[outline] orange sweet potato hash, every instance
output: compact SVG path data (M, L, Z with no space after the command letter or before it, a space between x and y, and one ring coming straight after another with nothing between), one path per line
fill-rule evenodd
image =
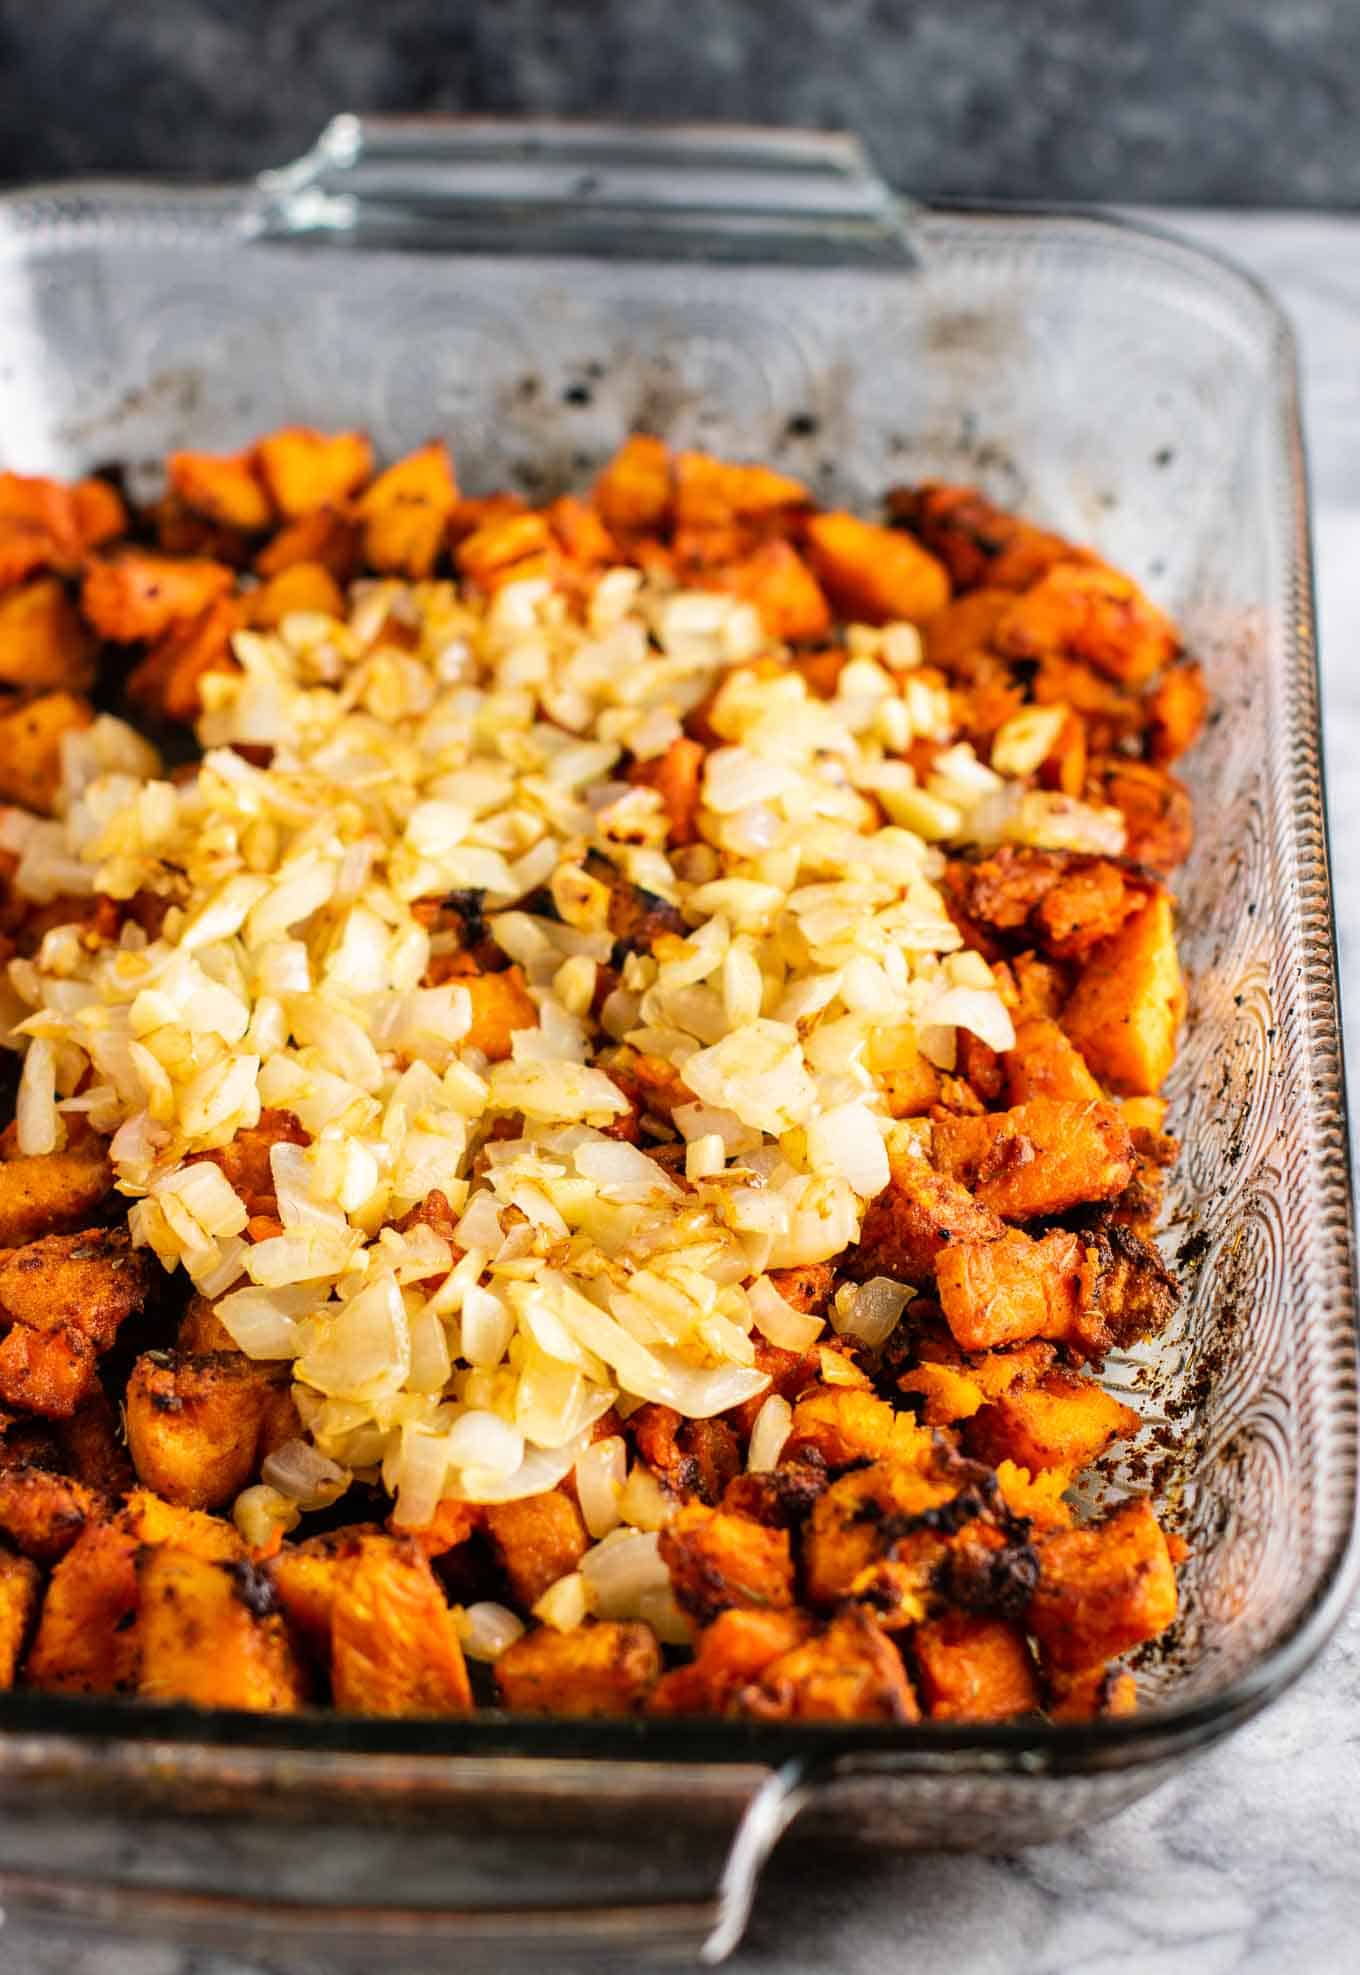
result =
M103 731L92 693L155 731L197 720L260 638L365 610L369 646L399 661L420 643L410 603L449 585L482 610L519 585L580 616L606 571L639 570L654 594L711 593L754 607L761 635L756 684L796 678L800 706L841 705L847 667L873 668L882 698L933 706L934 733L886 722L886 754L909 767L895 820L930 837L929 867L954 926L1009 1017L1008 1047L968 1030L928 1050L885 1013L868 1046L888 1160L854 1239L823 1260L764 1271L786 1342L750 1332L751 1396L709 1417L622 1391L589 1424L587 1452L550 1487L503 1501L434 1496L418 1525L395 1513L380 1461L306 1459L314 1410L287 1360L246 1352L220 1298L161 1268L116 1184L115 1120L79 1103L97 1077L50 1051L62 1111L45 1144L40 1104L0 1140L0 1682L52 1692L116 1693L230 1708L448 1715L491 1704L526 1712L900 1721L1100 1717L1134 1708L1133 1679L1119 1661L1173 1621L1183 1546L1140 1498L1088 1522L1068 1504L1071 1483L1139 1431L1139 1417L1099 1383L1105 1355L1159 1330L1180 1294L1152 1241L1163 1174L1176 1153L1160 1097L1185 1011L1170 884L1191 843L1190 801L1171 767L1200 731L1206 691L1172 624L1126 575L962 486L893 489L882 522L820 509L799 480L633 436L583 497L466 496L439 441L380 471L363 435L285 429L230 457L171 454L163 499L138 510L108 481L0 477L0 799L39 818L64 814L79 738ZM694 919L594 848L580 869L614 945L574 1011L619 1099L605 1130L669 1176L677 1216L704 1170L675 1117L694 1098L674 1064L609 1032L601 1013ZM465 1046L492 1079L539 1016L531 983L474 886L417 900L415 918L432 932L425 985L467 990ZM33 891L17 826L3 840L3 956L22 991L26 968L159 937L175 897L156 886ZM693 870L718 840L709 763L727 740L710 692L658 751L621 752L614 780L645 794L661 851ZM285 1239L278 1151L308 1150L315 1132L284 1103L202 1152L241 1204L237 1250ZM971 841L949 793L960 746L1049 821ZM432 1298L464 1251L453 1175L392 1223L433 1243ZM644 1595L619 1594L606 1567L634 1545L656 1575ZM473 1123L473 1156L487 1161L520 1124L507 1109ZM463 1378L452 1318L438 1378ZM254 771L269 767L269 741L232 743ZM871 834L889 819L872 799L855 827Z

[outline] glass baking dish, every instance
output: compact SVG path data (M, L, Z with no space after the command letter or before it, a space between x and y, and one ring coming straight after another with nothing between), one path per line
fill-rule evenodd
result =
M1150 1422L1110 1489L1155 1487L1190 1544L1180 1621L1141 1665L1139 1716L1090 1726L897 1727L651 1722L269 1720L14 1694L0 1697L0 1900L107 1926L350 1963L509 1965L517 1955L721 1956L738 1938L761 1862L788 1823L890 1846L1012 1847L1058 1835L1129 1802L1280 1692L1316 1654L1355 1578L1356 1344L1351 1208L1322 787L1305 482L1290 331L1270 299L1239 270L1152 232L1080 215L917 209L888 193L850 138L775 132L342 117L300 162L239 189L75 184L0 198L0 465L34 471L152 462L172 446L229 447L281 420L367 426L386 455L446 433L471 492L513 483L538 496L586 479L631 427L788 468L832 500L868 504L893 480L967 477L1127 566L1180 617L1208 669L1218 715L1190 765L1201 827L1181 902L1194 1017L1172 1089L1172 1126L1184 1136L1166 1243L1189 1289L1174 1329L1109 1368Z

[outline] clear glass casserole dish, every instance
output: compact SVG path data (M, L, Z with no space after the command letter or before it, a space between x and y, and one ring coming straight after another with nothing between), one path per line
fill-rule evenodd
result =
M1138 1717L1092 1725L840 1727L668 1722L273 1720L12 1694L0 1697L0 1900L118 1926L282 1953L324 1949L328 1965L452 1956L500 1966L544 1951L721 1956L738 1938L761 1861L790 1821L884 1845L1007 1848L1055 1836L1128 1803L1277 1694L1314 1656L1349 1596L1356 1560L1356 1332L1351 1207L1322 790L1305 484L1290 331L1266 295L1235 269L1155 234L1081 216L915 210L891 196L848 139L780 133L340 118L300 163L238 190L75 184L0 198L0 467L62 471L155 459L173 446L228 447L282 420L366 426L385 455L445 433L471 491L513 483L537 493L585 480L631 427L788 467L835 501L867 504L892 480L962 477L1108 554L1179 616L1207 669L1219 716L1190 762L1200 836L1182 888L1183 945L1194 986L1191 1031L1173 1079L1171 1126L1184 1138L1166 1241L1188 1289L1175 1327L1110 1370L1150 1423L1114 1486L1158 1493L1190 1545L1180 1621L1141 1666Z

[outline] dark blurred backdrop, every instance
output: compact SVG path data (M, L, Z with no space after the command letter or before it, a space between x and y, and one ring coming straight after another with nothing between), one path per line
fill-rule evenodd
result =
M1360 0L814 0L366 0L0 0L0 180L104 171L239 175L297 154L336 108L434 109L717 118L859 128L894 181L924 193L1283 204L1360 204Z

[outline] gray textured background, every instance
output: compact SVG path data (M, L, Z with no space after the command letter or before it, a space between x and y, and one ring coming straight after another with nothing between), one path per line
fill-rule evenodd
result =
M135 0L0 0L0 181L100 171L237 175L296 154L335 108L434 109L717 118L858 128L894 181L918 193L1250 204L1360 205L1360 0L877 0Z

